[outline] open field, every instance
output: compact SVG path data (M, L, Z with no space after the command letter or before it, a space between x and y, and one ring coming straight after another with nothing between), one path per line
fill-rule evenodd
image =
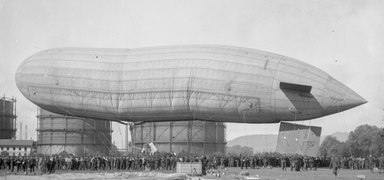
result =
M230 168L226 170L223 169L216 172L220 173L220 177L212 175L194 177L190 177L184 174L177 174L170 172L148 172L112 171L57 171L56 173L49 175L24 175L20 173L16 175L11 175L3 170L0 174L0 180L29 180L52 179L132 179L134 180L151 179L155 180L160 179L166 180L175 179L192 179L196 180L201 179L201 180L208 179L246 179L246 176L240 176L241 169L237 168ZM289 171L284 172L277 168L271 169L252 169L242 170L249 172L249 179L281 180L325 180L329 179L348 180L357 180L359 175L364 175L366 180L384 180L384 174L372 173L368 170L340 170L339 174L336 178L329 169L319 169L316 171L299 171L301 172Z
M330 169L321 168L316 171L299 171L299 172L287 170L288 171L283 171L279 168L275 168L271 169L248 169L243 171L248 171L251 177L257 177L261 179L276 180L325 180L329 179L348 180L358 180L357 175L364 175L366 180L384 180L384 174L372 173L368 170L340 170L337 177L335 177ZM230 168L226 173L227 175L220 177L220 179L235 179L239 178L240 180L239 173L242 171L238 168L234 169ZM210 176L206 176L206 178L210 178Z

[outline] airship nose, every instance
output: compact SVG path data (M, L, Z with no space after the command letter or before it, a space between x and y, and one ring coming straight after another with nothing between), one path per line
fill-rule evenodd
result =
M325 104L326 113L334 113L339 112L356 107L357 106L367 103L367 100L366 100L358 94L348 87L342 83L332 78L329 78L326 87L326 94L324 99L323 100L323 104Z
M351 108L367 103L367 101L365 99L355 92L348 88L348 89L345 94L344 105Z

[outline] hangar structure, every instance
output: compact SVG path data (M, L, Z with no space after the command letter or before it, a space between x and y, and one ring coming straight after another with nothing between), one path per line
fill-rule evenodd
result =
M321 127L313 126L309 126L292 123L281 122L280 125L278 137L277 141L276 152L283 154L297 154L305 156L310 156L315 157L318 155L320 138L321 136Z
M180 45L131 49L70 48L56 48L39 52L31 56L20 65L16 73L16 84L23 95L38 106L54 113L116 121L142 122L185 121L196 120L245 123L277 123L282 121L308 120L340 112L363 104L367 101L349 88L325 72L313 66L298 60L281 55L253 49L239 47L216 45Z
M111 122L109 121L96 120L88 118L83 118L58 114L50 112L40 108L38 111L38 117L37 153L42 154L59 154L64 151L70 154L81 155L108 155L111 148Z
M154 143L157 151L161 152L186 153L198 155L204 154L225 153L226 139L226 125L221 122L199 121L173 121L169 122L142 122L134 123L133 127L132 140L134 145L141 148L145 147L150 142Z

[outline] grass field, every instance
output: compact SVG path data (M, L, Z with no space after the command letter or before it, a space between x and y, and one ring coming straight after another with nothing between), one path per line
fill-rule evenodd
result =
M249 177L257 177L261 179L276 180L325 180L329 179L352 180L359 180L358 176L363 175L366 180L384 180L384 174L372 173L368 170L340 170L337 177L334 176L331 170L322 168L315 171L299 171L299 172L287 170L288 171L283 171L277 167L272 169L251 169L243 170L249 172ZM210 178L217 179L243 179L239 175L242 170L241 169L235 168L231 168L226 171L226 175L222 176L219 178L211 175L203 177L210 180Z
M288 170L284 172L279 168L267 169L246 169L242 170L238 168L230 168L226 170L222 169L216 172L216 175L220 173L220 177L212 175L194 177L190 177L180 174L174 174L171 172L147 172L111 171L57 171L56 173L49 175L24 175L20 173L16 175L4 171L0 173L0 180L29 180L52 179L131 179L135 180L150 179L161 179L165 180L174 179L191 179L195 180L214 179L246 179L246 176L240 176L241 171L247 171L249 174L248 179L280 180L325 180L329 179L348 180L359 180L358 176L361 175L365 176L365 180L384 180L384 174L372 173L368 170L340 170L337 178L333 175L331 170L327 169L319 169L316 171L303 171L297 172Z

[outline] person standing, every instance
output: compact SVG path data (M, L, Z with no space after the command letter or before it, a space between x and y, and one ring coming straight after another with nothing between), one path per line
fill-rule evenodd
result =
M379 164L380 174L382 174L384 169L384 154L381 154L381 155L378 160L379 160Z
M300 171L301 165L301 158L297 153L294 158L294 170L296 171Z
M314 157L309 157L309 169L312 170L315 166L315 161Z
M23 168L23 173L26 174L27 174L28 166L28 161L26 157L22 157L21 164L22 170Z
M241 168L242 170L245 164L245 158L242 156L240 156L240 164L241 162L240 166L241 164Z
M287 162L287 158L285 154L282 156L281 157L281 167L283 171L286 171Z
M292 154L289 158L290 166L290 170L293 171L295 164L294 156Z
M20 156L16 159L16 161L14 165L18 166L17 167L17 173L19 173L20 168L21 170L22 164L22 160Z
M36 158L34 157L29 157L28 163L29 165L30 173L34 173L32 174L36 175L35 170L36 162Z
M11 166L11 173L14 173L14 168L16 165L15 166L16 160L14 156L11 158L10 164Z
M368 165L371 172L372 173L374 173L375 164L374 159L375 158L371 155L369 155L368 160Z
M330 164L330 169L334 170L333 171L333 173L336 177L338 174L338 170L340 167L340 163L338 158L337 157L333 157Z

